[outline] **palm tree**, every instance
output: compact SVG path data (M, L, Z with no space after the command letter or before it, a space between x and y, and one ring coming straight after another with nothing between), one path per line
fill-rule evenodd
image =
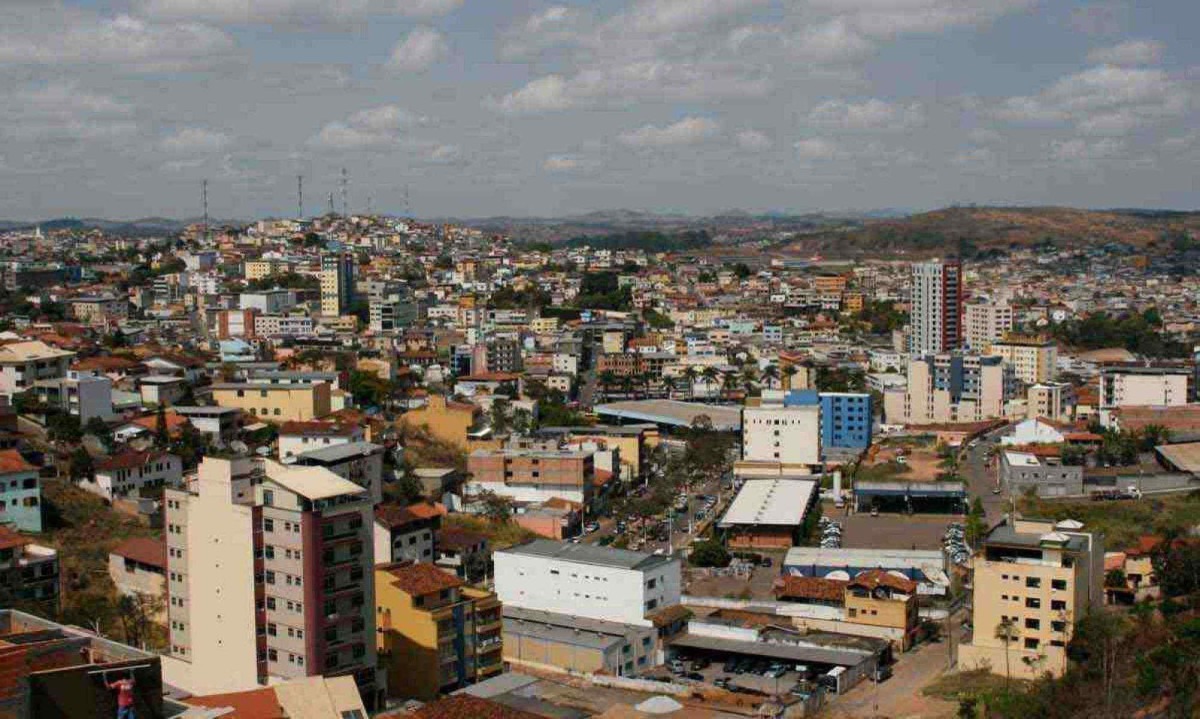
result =
M782 370L783 375L786 380L787 389L792 389L792 378L800 371L794 364L789 364L784 366Z
M608 398L609 390L618 382L615 373L610 370L606 370L601 372L598 379L602 394L604 394L606 399Z
M741 386L741 380L739 374L735 372L732 372L722 375L722 393L727 396Z
M998 624L995 630L995 638L999 639L1004 643L1005 651L1006 673L1006 691L1011 681L1011 673L1009 649L1011 643L1018 638L1018 634L1015 622L1012 618L1004 617Z
M695 393L695 382L700 373L697 370L694 366L690 365L684 369L683 374L684 379L687 381L688 389L689 399L694 399Z
M755 365L748 363L742 368L740 379L741 383L748 393L752 391L758 379L758 373Z

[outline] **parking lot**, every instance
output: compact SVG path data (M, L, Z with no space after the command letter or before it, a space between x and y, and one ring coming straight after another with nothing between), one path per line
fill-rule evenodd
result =
M793 666L764 659L745 658L721 662L710 662L704 659L694 661L685 660L655 670L653 675L674 681L703 683L737 692L746 692L777 696L808 691L812 689L811 682L801 682L804 678ZM814 677L815 672L808 675Z

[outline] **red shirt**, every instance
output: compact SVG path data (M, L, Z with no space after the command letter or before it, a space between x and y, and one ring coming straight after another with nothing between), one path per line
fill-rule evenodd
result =
M133 689L135 683L133 679L123 679L109 684L109 689L118 689L118 695L117 699L119 707L129 707L134 705L134 698Z

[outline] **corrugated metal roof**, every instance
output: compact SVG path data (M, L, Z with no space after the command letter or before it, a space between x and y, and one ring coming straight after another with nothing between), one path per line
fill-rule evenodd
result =
M817 489L817 482L809 479L776 478L747 480L720 522L718 526L751 525L795 526L802 524L812 498Z

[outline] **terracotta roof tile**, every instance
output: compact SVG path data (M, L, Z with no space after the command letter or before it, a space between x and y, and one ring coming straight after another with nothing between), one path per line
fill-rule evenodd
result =
M210 708L233 707L234 713L225 715L221 719L286 719L286 714L277 699L274 689L269 687L241 692L200 696L193 696L185 700L187 704Z
M0 474L5 474L30 471L37 471L37 467L31 464L15 449L8 449L6 450L0 450Z
M844 580L799 576L786 576L776 579L773 589L776 598L787 599L804 599L822 601L842 601L844 597L844 592L848 582Z
M421 563L402 563L380 567L392 577L392 585L413 596L419 596L464 586L465 582L457 577L431 564Z
M107 472L140 467L161 458L164 453L144 452L133 450L126 450L97 462L95 466L96 470Z
M31 540L19 534L8 526L0 525L0 549L11 549L24 546L30 544Z
M147 538L137 537L127 539L114 547L111 553L123 557L128 558L147 565L163 569L167 567L167 556L166 545L164 541Z
M464 694L449 697L429 703L408 715L414 719L545 719L541 715L518 709L493 701Z
M849 582L849 586L857 586L872 590L879 586L883 586L907 594L915 594L917 587L916 582L904 577L900 577L881 569L873 569L859 573Z

